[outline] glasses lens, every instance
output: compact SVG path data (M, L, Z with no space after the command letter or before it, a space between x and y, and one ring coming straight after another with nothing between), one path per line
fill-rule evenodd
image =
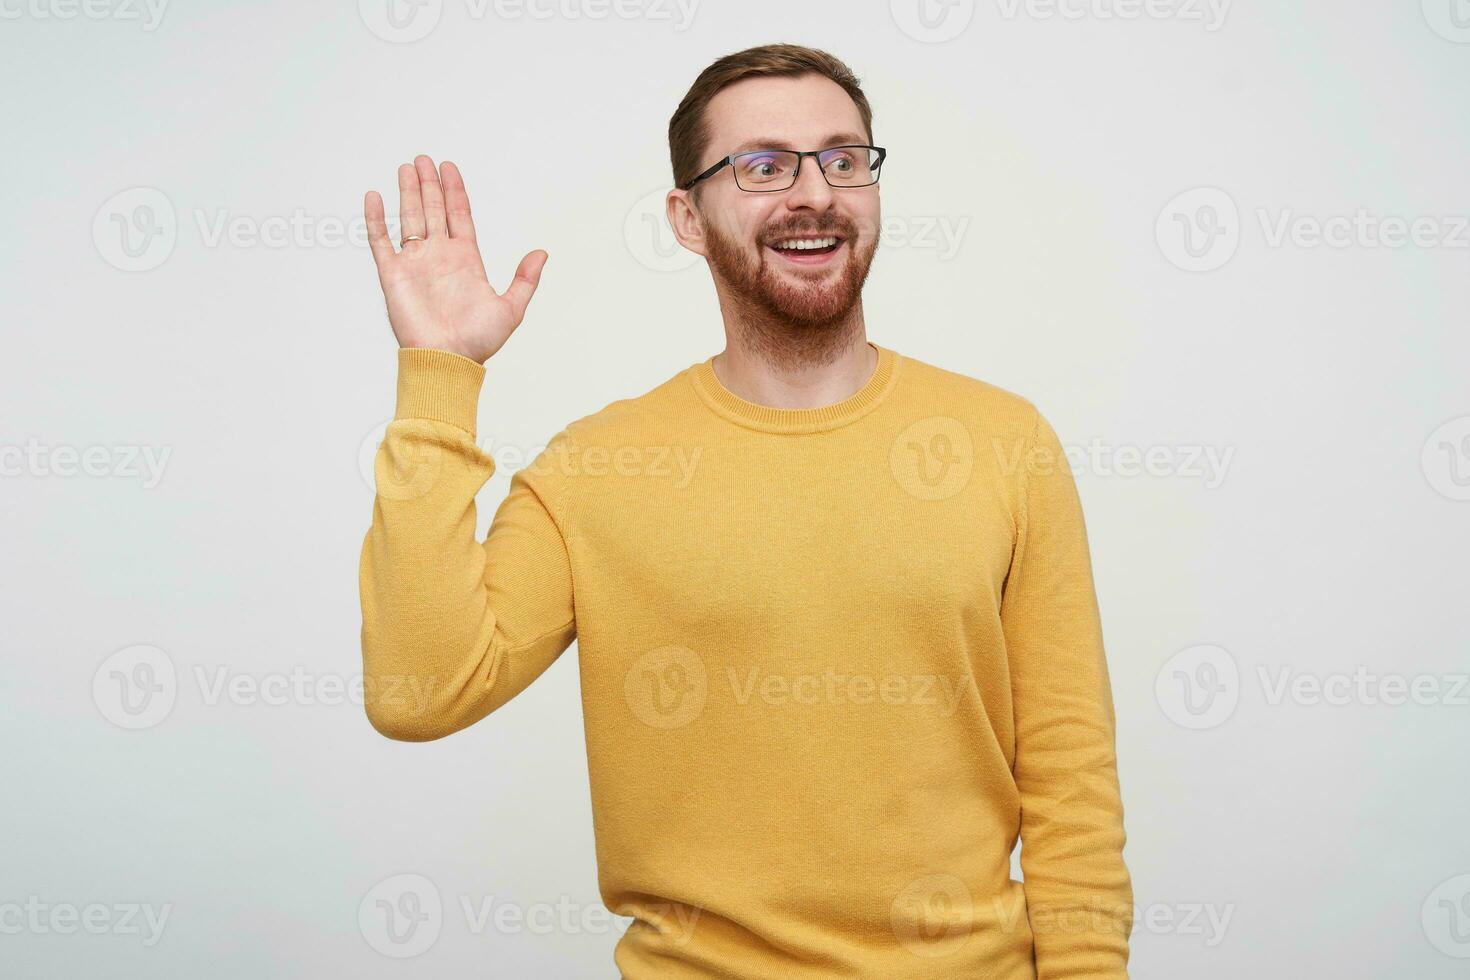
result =
M793 186L800 156L795 152L783 150L758 150L734 156L733 163L737 187L752 191L776 191ZM821 167L829 184L839 187L855 187L873 184L878 180L881 153L871 146L840 146L821 151L819 158Z
M876 182L879 176L880 154L873 148L865 146L842 146L823 151L820 156L822 169L829 183L835 186L862 186Z
M793 184L798 157L795 152L776 150L760 150L736 156L733 161L736 182L742 189L761 190L776 190Z

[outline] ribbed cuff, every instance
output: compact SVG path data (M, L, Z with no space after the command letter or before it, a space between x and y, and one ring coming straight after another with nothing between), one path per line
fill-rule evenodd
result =
M431 348L399 348L398 355L397 399L395 419L428 419L442 421L459 427L474 435L476 430L478 399L485 372L483 365L459 354Z

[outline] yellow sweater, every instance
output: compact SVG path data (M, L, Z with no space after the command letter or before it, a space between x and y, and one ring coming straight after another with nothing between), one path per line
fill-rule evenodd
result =
M362 644L370 723L390 739L432 740L465 728L517 695L577 639L601 899L613 913L634 917L614 956L624 978L850 978L1124 979L1133 911L1115 753L1115 721L1084 523L1072 474L1051 425L1022 397L877 346L878 367L862 389L836 405L798 410L757 406L725 390L706 359L639 397L619 401L564 428L530 466L517 472L483 542L476 539L475 495L495 468L474 437L483 366L451 352L400 349L397 408L376 459L377 498L361 557ZM1019 835L1024 884L1009 877Z

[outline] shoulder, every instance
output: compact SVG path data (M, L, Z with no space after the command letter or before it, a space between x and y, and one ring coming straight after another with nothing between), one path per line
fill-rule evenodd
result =
M685 368L642 394L613 400L599 409L568 422L550 438L542 452L515 476L559 507L578 485L604 487L600 481L587 481L574 478L637 474L666 461L671 452L677 452L681 443L695 437L688 427L694 396Z
M671 423L687 416L687 405L692 393L687 376L691 368L685 368L654 387L640 394L617 399L592 412L568 422L559 435L585 443L607 445L628 445L635 441L667 430Z
M947 369L904 355L899 368L907 387L939 412L951 415L964 424L976 437L992 437L1030 439L1047 423L1032 400L1010 389L980 378Z

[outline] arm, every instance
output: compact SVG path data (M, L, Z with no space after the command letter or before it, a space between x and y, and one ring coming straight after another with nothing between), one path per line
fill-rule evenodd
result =
M554 482L534 476L550 469L537 464L516 473L483 543L476 540L476 493L494 472L494 461L474 444L474 413L484 368L457 354L429 349L400 349L398 407L375 460L376 495L372 523L361 552L362 646L367 714L375 729L393 739L420 741L443 737L474 723L522 691L568 647L575 635L570 562L564 541L544 498L554 494Z
M1115 719L1084 521L1074 480L1057 436L1046 420L1037 414L1018 497L1017 541L1003 595L1002 622L1010 663L1016 731L1015 777L1021 798L1021 862L1039 980L1125 980L1129 938L1132 922L1132 889L1122 852L1126 840L1115 752Z
M484 542L477 541L475 495L494 471L494 462L474 444L476 408L487 360L521 322L546 256L532 252L523 260L512 285L502 297L489 286L478 251L466 192L457 168L446 162L441 176L427 156L399 169L403 235L423 237L395 252L388 239L381 198L371 191L365 201L369 237L394 332L399 342L397 406L375 461L376 494L372 522L362 547L359 579L366 711L374 728L391 738L418 741L442 737L476 722L525 688L565 650L575 636L569 556L553 511L557 484L548 466L534 466L515 475Z

